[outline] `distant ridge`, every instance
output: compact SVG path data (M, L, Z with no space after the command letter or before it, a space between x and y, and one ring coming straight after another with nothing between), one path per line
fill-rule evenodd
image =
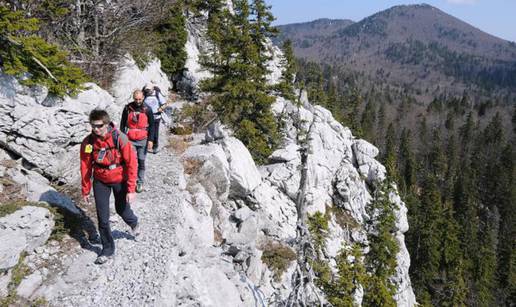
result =
M419 92L443 92L461 94L466 90L480 93L486 90L512 94L516 93L516 44L499 38L484 32L428 4L399 5L372 15L357 22L346 20L319 19L311 22L292 24L279 26L281 33L275 42L279 43L286 39L292 40L295 52L298 57L342 67L351 71L360 72L371 78L397 86L408 87Z

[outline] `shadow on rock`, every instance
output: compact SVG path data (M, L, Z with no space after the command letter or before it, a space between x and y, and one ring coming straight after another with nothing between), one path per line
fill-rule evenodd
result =
M101 244L101 240L96 228L95 224L82 208L78 207L70 197L54 190L49 190L42 194L39 201L46 201L54 210L56 225L53 234L54 237L59 240L63 235L67 234L76 240L82 248L99 254L101 249L99 246L95 246L94 244ZM91 207L94 208L93 204Z

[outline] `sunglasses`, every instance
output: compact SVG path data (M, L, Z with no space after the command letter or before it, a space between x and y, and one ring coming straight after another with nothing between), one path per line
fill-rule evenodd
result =
M105 124L90 124L93 129L99 129L105 126Z

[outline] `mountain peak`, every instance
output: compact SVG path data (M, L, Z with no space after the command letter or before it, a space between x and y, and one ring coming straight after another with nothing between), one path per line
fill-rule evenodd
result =
M279 28L284 32L280 38L291 38L297 56L303 58L319 62L327 62L374 77L381 71L387 73L392 72L389 82L396 84L410 84L419 92L434 88L436 84L442 83L438 89L459 94L471 86L480 87L515 88L514 71L516 64L516 45L512 43L488 34L428 4L416 4L395 6L367 17L357 22L337 25L327 22L316 26L307 23L300 26L287 25Z

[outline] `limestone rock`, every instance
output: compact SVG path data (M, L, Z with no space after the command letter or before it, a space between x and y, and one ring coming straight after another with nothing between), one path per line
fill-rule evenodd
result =
M22 297L26 299L30 299L32 294L33 294L42 283L43 279L42 275L40 271L37 271L32 274L24 278L16 290L17 294Z
M40 207L26 206L5 217L0 218L0 237L3 243L0 247L0 270L11 268L16 264L22 251L32 252L37 247L45 243L49 237L53 228L54 224L53 218L48 209Z
M132 101L132 94L134 90L141 90L147 83L151 82L159 87L165 98L167 98L172 85L167 76L161 69L161 65L159 59L154 59L149 62L143 70L140 70L131 56L126 55L123 59L115 74L115 81L112 85L111 91L117 105L122 107L126 104Z
M231 194L244 197L252 192L261 182L261 176L249 152L242 142L235 138L232 137L222 140L222 145L228 161L231 185Z
M229 134L226 128L219 122L221 121L215 121L208 125L205 135L205 141L207 142L211 142L225 138L229 136Z

